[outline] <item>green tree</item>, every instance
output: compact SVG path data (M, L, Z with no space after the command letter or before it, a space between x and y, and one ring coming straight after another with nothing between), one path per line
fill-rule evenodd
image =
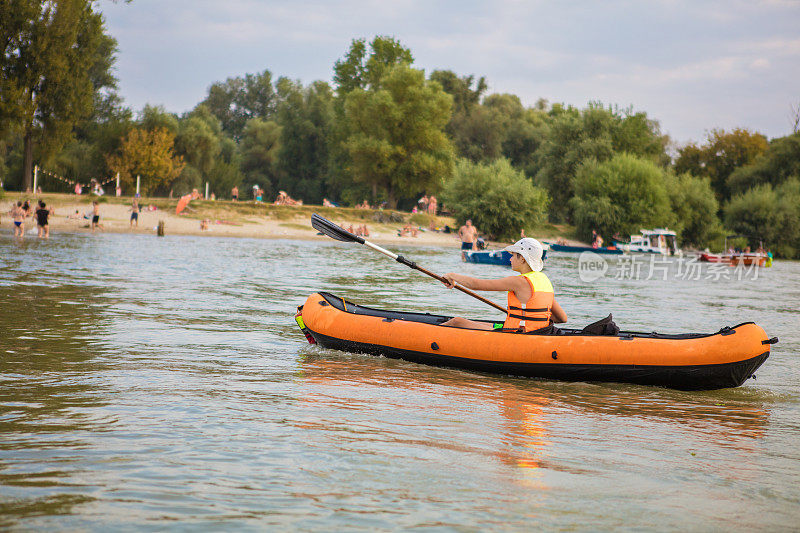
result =
M775 187L767 183L758 185L741 194L735 195L726 205L724 209L726 226L735 232L748 238L750 246L757 247L762 241L765 246L774 250L777 256L788 258L800 258L800 180L791 178Z
M524 171L527 176L535 177L539 170L536 154L550 134L549 129L549 117L544 111L537 109L526 109L519 116L512 119L508 125L502 145L502 153L515 167Z
M395 66L412 64L414 60L410 50L406 48L396 39L385 36L376 36L369 45L369 53L364 39L353 40L346 56L335 63L333 80L339 96L345 96L355 89L368 90L375 90L381 87L381 81L385 74Z
M441 195L442 203L447 205L454 213L459 224L469 219L483 232L497 240L514 240L522 229L534 227L545 221L549 199L545 190L532 184L522 172L512 167L506 159L500 159L490 163L474 163L465 159L459 159L456 164L454 177L446 182Z
M615 108L613 112L613 126L611 130L612 147L615 152L625 152L645 157L665 167L672 161L666 151L670 140L668 136L661 134L659 122L649 118L645 112L634 112L631 107L621 111Z
M452 131L453 142L459 156L475 162L486 162L494 160L502 156L502 146L505 139L506 123L498 112L486 106L481 105L474 108L468 113L460 113L450 121L449 127Z
M722 225L717 215L719 208L715 195L708 178L696 177L686 173L676 176L670 172L667 176L666 185L672 211L675 215L675 229L679 234L681 243L701 248L706 246L723 235Z
M453 116L457 116L461 114L467 114L479 104L481 98L488 89L488 85L484 77L480 77L477 81L473 75L460 77L455 73L449 70L435 70L430 74L429 79L439 83L445 92L451 95L453 99Z
M242 183L243 177L241 170L241 160L238 147L234 141L227 137L223 137L220 143L220 156L217 158L208 178L211 191L218 197L227 197L233 187Z
M207 97L202 102L208 109L220 122L224 131L237 140L241 139L247 122L253 118L268 119L274 118L275 108L277 103L275 91L272 84L272 75L269 69L257 74L247 74L243 77L228 78L225 82L214 83L209 89Z
M551 111L552 117L548 135L535 155L539 169L535 180L546 188L551 199L550 216L554 222L571 220L570 200L574 195L573 181L580 166L584 161L591 160L601 162L610 158L614 154L610 132L610 119L608 126L604 128L597 127L597 121L588 121L589 113L583 114L573 107L563 108L557 106ZM594 122L596 126L592 129L587 128L587 122ZM603 110L599 110L598 116L604 115Z
M138 122L141 127L148 130L163 129L169 131L172 135L177 136L179 129L179 119L177 115L168 111L162 106L155 106L147 104L140 113Z
M113 59L109 60L109 45L113 50L113 40L105 36L102 16L94 11L92 2L85 0L61 0L57 2L43 2L30 0L0 2L0 41L4 49L0 61L0 124L21 129L24 141L23 188L31 187L35 143L41 156L52 154L71 138L74 126L82 119L90 115L98 81L102 85L112 83L113 77L107 74Z
M426 81L423 72L405 65L399 65L388 71L380 82L381 89L371 90L355 89L346 97L345 114L349 135L345 143L351 163L350 169L355 180L372 186L374 193L381 191L386 195L389 207L395 208L399 198L413 197L421 191L434 192L453 172L453 149L444 129L450 117L452 98L443 91L438 83Z
M201 104L185 115L179 123L178 131L175 141L175 150L189 166L193 167L200 173L201 179L208 179L210 174L220 155L222 131L219 120L213 116L205 105Z
M163 192L181 173L184 167L184 163L181 157L174 155L174 135L167 130L162 128L151 130L133 128L123 142L119 152L108 156L108 166L114 172L119 172L121 183L126 186L131 188L135 186L135 175L141 175L141 191L144 196L159 191Z
M550 112L549 134L542 143L536 154L537 182L546 187L552 199L550 216L555 221L570 220L572 214L570 210L572 205L569 201L574 195L573 181L579 168L584 162L593 161L601 163L609 159L616 153L627 152L650 160L663 165L668 161L665 151L668 139L660 133L657 121L648 120L644 113L634 113L629 109L621 111L615 108L604 108L600 103L591 103L583 112L571 107L553 106Z
M275 119L281 128L280 143L277 162L279 178L278 187L286 191L294 198L300 198L307 202L321 204L327 179L330 158L328 145L333 114L333 92L326 82L316 82L305 88L299 83L281 77L275 86L280 97Z
M244 176L245 189L257 184L269 196L274 195L277 190L276 185L278 181L277 164L280 145L281 127L274 121L257 118L249 120L245 127L240 145L241 155L241 169Z
M673 222L674 218L665 185L665 170L647 158L625 153L621 153L602 163L587 161L580 166L575 178L575 196L571 201L578 233L587 240L592 230L596 230L608 240L616 233L627 234L638 232L641 228L664 227Z
M696 176L708 177L719 202L723 202L729 197L730 193L727 182L729 177L737 168L748 164L767 149L768 144L766 138L761 134L751 132L745 129L737 128L730 132L717 129L711 131L708 135L706 144L699 147L691 143L679 150L679 156L675 163L675 169L677 173L688 172Z
M752 159L749 164L735 169L728 178L727 184L730 191L735 194L744 192L750 188L762 184L770 184L776 187L791 177L800 178L800 133L796 133L784 137L773 139L765 151Z
M349 133L345 113L345 102L349 93L356 89L367 90L377 90L384 72L398 64L413 64L413 57L410 51L393 38L382 36L375 36L368 49L365 39L353 40L347 54L334 64L334 75L333 79L336 96L333 102L334 116L328 137L329 157L327 185L327 193L343 202L354 204L368 197L374 190L364 182L355 181L352 174L350 157L346 144Z

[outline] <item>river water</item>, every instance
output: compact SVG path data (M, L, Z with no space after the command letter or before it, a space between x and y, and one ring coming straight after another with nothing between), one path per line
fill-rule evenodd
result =
M203 530L387 530L405 528L436 530L796 530L800 521L800 263L783 261L738 280L705 274L699 279L683 279L674 260L663 275L624 276L617 258L604 277L587 283L578 277L578 258L552 255L546 268L573 326L581 327L612 312L622 329L669 332L710 332L751 319L780 340L754 379L735 389L693 393L624 384L541 381L439 368L310 346L294 323L293 313L311 292L325 290L369 306L485 318L497 317L494 310L359 245L325 241L260 240L106 234L56 234L48 241L14 241L6 231L0 241L0 528L31 530L184 529ZM462 264L455 249L395 248L434 272L457 271L491 278L510 273L501 267Z

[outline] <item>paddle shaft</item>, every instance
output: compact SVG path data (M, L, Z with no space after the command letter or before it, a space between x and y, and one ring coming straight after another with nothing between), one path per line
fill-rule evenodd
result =
M393 253L362 238L361 240L363 244L397 261L423 273L441 282L449 285L449 282L445 278L426 269L418 265L414 262L406 259L402 256ZM507 309L484 297L457 283L453 283L453 287L497 309L502 312L507 314Z

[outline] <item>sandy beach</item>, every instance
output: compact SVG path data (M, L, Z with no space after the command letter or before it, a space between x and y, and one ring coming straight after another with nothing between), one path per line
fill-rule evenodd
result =
M421 229L416 237L398 235L405 222L379 222L373 219L387 217L392 213L346 208L326 208L308 205L300 207L278 206L250 202L208 201L193 201L188 208L179 215L175 214L176 199L142 199L138 227L130 227L131 198L104 198L100 204L100 222L103 232L155 234L160 221L164 221L165 235L190 235L224 237L310 239L328 240L327 236L320 235L310 226L310 213L317 212L348 229L350 225L366 224L369 230L369 240L379 243L392 243L408 245L428 245L457 248L461 243L455 233ZM63 231L91 233L90 218L84 218L91 210L91 202L95 197L54 194L46 194L41 197L53 211L50 220L51 238ZM11 232L12 222L9 212L16 201L33 197L7 192L5 198L0 201L0 226L3 232ZM26 223L26 235L35 237L36 223L35 218L27 218ZM455 221L451 217L436 217L436 225L455 227ZM393 212L407 220L411 213ZM201 222L208 219L208 230L201 229Z

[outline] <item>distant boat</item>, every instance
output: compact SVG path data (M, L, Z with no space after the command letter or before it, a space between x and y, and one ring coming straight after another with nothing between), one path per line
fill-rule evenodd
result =
M504 266L511 266L511 253L504 250L483 250L481 251L463 251L462 254L464 261L479 264L488 264Z
M722 263L729 263L732 256L728 254L716 254L705 252L699 254L699 262Z
M596 248L589 246L580 246L562 245L554 243L545 243L549 245L549 249L555 252L576 253L581 253L587 251L593 252L598 254L617 255L622 255L624 251L613 246Z
M640 230L640 235L631 235L630 242L626 243L614 241L615 246L627 252L634 253L652 253L666 255L675 255L679 256L683 253L677 246L676 232L663 228L657 228L652 230Z
M767 262L767 256L766 254L755 252L757 253L742 253L733 255L730 261L732 265L739 265L739 264L748 266L753 265L761 267L765 266Z

